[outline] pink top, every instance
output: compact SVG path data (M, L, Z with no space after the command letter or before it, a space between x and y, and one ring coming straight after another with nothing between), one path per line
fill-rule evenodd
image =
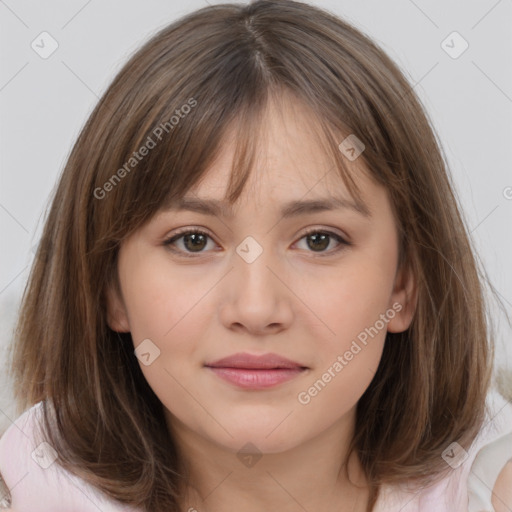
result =
M11 425L0 439L0 471L11 493L13 510L17 512L107 512L142 512L140 508L131 508L111 499L79 478L63 470L55 461L55 451L35 436L34 425L40 416L41 402L30 408ZM472 496L471 488L468 489L468 480L474 459L481 448L512 433L512 405L494 391L488 396L492 414L468 453L461 451L457 445L448 446L443 457L453 468L444 479L432 486L415 493L407 490L406 486L389 486L382 489L373 512L469 512L487 511L470 498L468 507L468 496ZM508 458L512 457L512 447L507 445L509 450ZM502 459L500 467L505 465Z

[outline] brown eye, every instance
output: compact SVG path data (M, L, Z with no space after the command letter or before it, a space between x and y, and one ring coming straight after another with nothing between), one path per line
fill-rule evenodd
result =
M188 234L182 235L184 245L186 249L193 252L200 251L206 246L206 235L199 233L192 233Z
M198 230L187 230L178 233L169 239L164 241L164 246L169 246L173 251L183 253L186 257L190 254L204 252L207 242L211 237L205 232ZM176 246L178 241L181 241L184 249L175 249L171 246Z
M321 255L326 252L326 256L339 251L342 246L349 246L351 244L335 233L329 231L313 230L306 233L301 239L307 239L306 245L310 252L319 253ZM338 246L331 250L326 250L331 244L333 238L338 245Z
M317 234L308 235L308 247L314 250L318 250L322 251L329 247L330 240L330 236L326 234L322 233L315 233Z

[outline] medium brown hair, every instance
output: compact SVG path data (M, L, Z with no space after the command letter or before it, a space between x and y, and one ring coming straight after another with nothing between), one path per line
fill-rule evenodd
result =
M58 182L23 299L14 344L13 369L19 410L43 400L47 437L59 454L59 463L114 498L152 512L178 511L180 485L185 481L177 449L167 429L162 404L146 382L134 354L130 333L114 333L107 325L106 287L119 287L116 264L119 244L171 201L184 195L209 169L229 128L236 127L237 147L227 199L237 200L251 171L261 117L270 94L279 91L293 95L315 114L335 167L355 198L360 196L338 145L344 136L355 134L366 146L361 158L373 179L387 188L400 234L400 263L411 269L417 286L418 304L410 328L401 333L388 333L377 374L359 401L351 451L357 451L371 487L369 511L373 508L381 484L436 477L447 467L440 454L454 440L468 449L482 424L491 370L492 346L482 287L483 271L479 269L436 135L415 93L399 69L372 40L346 22L325 11L300 2L260 0L247 5L217 5L198 10L164 28L131 57L104 94L82 130ZM151 139L155 144L142 159L130 160Z

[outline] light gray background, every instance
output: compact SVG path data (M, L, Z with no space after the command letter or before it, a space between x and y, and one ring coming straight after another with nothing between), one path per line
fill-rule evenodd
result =
M0 88L0 232L1 236L0 295L0 357L10 339L14 318L41 231L43 216L50 195L78 133L99 97L131 53L159 29L185 13L206 5L204 0L182 2L155 0L142 2L114 0L50 0L45 2L0 0L0 35L1 53ZM426 108L442 143L476 248L509 313L512 308L512 244L511 240L512 190L512 0L455 1L397 0L385 2L376 0L350 1L314 0L313 4L326 8L350 21L374 39L405 72ZM499 329L498 365L512 367L512 332L498 311L494 317ZM48 59L42 59L30 46L42 31L48 31L60 46ZM455 60L446 53L440 43L455 30L469 43L469 48ZM7 425L13 413L9 384L0 379L0 427Z

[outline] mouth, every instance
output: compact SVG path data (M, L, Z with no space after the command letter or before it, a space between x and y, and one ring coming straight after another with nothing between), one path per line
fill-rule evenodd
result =
M308 368L294 361L275 354L254 355L246 353L238 353L205 365L205 367L210 369L216 376L237 386L246 389L264 389L276 386L292 379L304 373Z

